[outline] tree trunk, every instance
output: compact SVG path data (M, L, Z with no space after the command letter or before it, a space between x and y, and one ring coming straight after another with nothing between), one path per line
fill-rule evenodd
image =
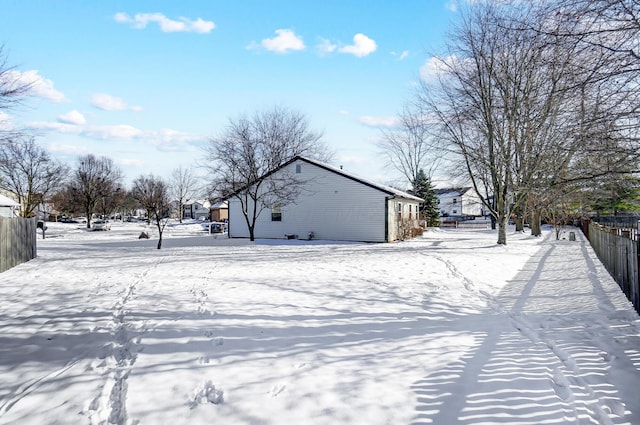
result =
M532 236L534 236L538 237L542 235L541 228L541 211L538 209L534 209L531 214L531 224L530 222Z
M249 226L250 241L255 241L254 230L254 226Z
M159 237L157 245L157 250L161 249L162 246L163 228L159 214L156 210L154 213L155 217L155 223L159 233Z
M498 223L498 239L497 243L503 245L507 245L507 233L508 217L504 216L499 218Z
M519 213L516 217L515 222L515 231L518 232L524 232L524 217L520 214Z

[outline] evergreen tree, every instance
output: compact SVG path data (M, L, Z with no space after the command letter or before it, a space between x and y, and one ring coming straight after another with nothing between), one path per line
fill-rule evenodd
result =
M435 189L432 186L430 178L429 179L421 168L413 183L413 194L425 200L424 202L420 204L420 217L425 220L428 227L438 226L440 222L438 204L438 200Z

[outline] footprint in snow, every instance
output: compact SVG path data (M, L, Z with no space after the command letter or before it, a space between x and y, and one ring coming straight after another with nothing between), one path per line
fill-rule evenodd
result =
M285 384L275 384L271 389L269 393L271 396L272 397L276 397L280 394L285 390L286 386Z
M609 362L613 361L616 357L613 355L606 352L601 352L600 355L602 357L604 361Z
M190 398L189 406L192 410L199 405L207 403L215 404L219 404L223 403L224 399L224 392L218 389L213 385L211 381L207 381L195 388Z

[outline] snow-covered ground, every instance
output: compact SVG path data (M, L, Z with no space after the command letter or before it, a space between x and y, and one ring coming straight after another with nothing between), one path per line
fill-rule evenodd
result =
M391 244L345 244L322 241L244 241L206 235L197 222L168 226L162 251L155 249L155 232L141 224L114 223L111 232L90 232L74 224L49 224L45 240L38 239L38 258L0 274L0 423L5 424L462 424L640 424L640 319L576 229L577 241L554 240L548 230L543 239L510 233L508 247L495 245L496 235L486 230L431 230L419 239ZM151 232L151 240L137 240L142 229Z

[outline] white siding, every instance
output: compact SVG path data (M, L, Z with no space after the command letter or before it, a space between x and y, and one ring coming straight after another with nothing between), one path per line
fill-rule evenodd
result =
M316 239L353 241L385 242L386 199L389 195L380 190L304 161L297 161L285 167L289 172L295 173L297 164L301 166L301 173L295 175L305 181L305 189L295 204L282 206L282 222L271 222L271 211L265 208L259 216L255 228L255 238L283 238L288 234L296 234L301 239L307 239L309 232L313 232ZM234 237L249 237L249 232L237 199L231 198L229 202L229 236Z
M419 227L419 222L418 217L419 203L411 200L399 198L393 198L388 201L388 223L389 241L393 241L401 239L402 229L407 226L414 227Z
M446 192L438 195L439 202L438 207L441 215L445 214L451 216L459 216L464 215L477 216L481 216L483 212L483 206L481 200L473 190L468 190L463 194L457 191Z
M0 217L16 217L14 216L12 207L6 206L0 206Z

